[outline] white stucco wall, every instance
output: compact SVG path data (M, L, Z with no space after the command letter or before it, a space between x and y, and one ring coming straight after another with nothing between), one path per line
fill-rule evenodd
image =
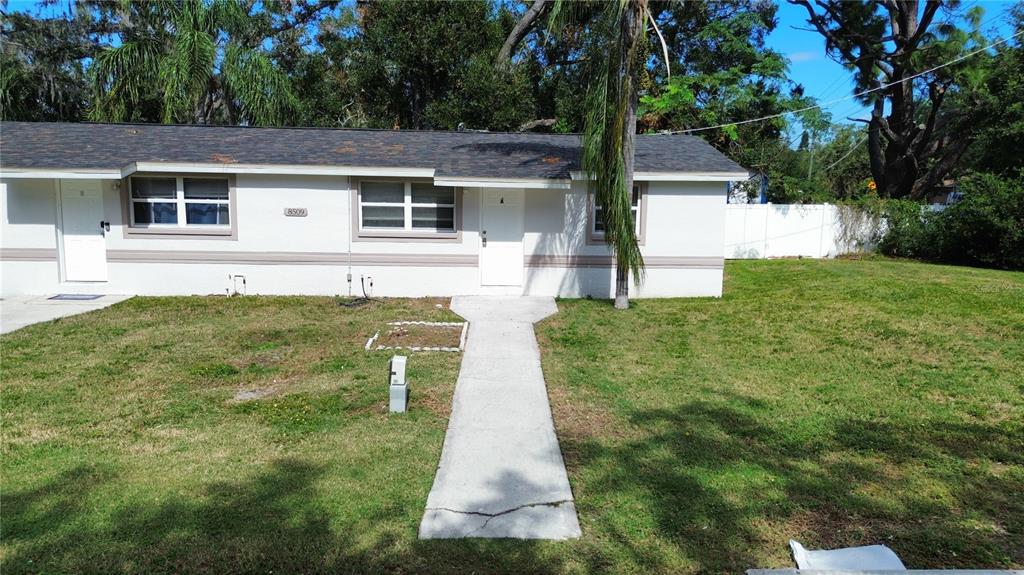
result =
M725 184L718 182L648 182L645 198L645 236L641 251L648 263L643 286L630 286L633 294L642 297L721 296L723 275L721 264L709 266L705 260L718 260L724 236L725 200ZM611 257L612 252L603 244L587 244L588 200L585 185L577 181L570 190L528 190L526 203L525 250L528 255ZM614 268L598 265L579 267L528 267L524 292L539 295L557 294L565 297L610 297L614 292Z
M480 251L480 191L468 188L462 196L462 234L459 242L352 241L351 184L346 177L249 175L238 174L235 181L237 238L233 239L157 238L126 237L118 183L104 181L104 211L112 226L107 235L108 281L100 283L61 282L58 184L55 180L8 179L0 187L0 291L6 295L21 293L117 293L151 295L192 294L222 294L233 285L229 275L244 274L248 294L359 294L360 277L373 278L373 296L416 296L491 293L482 287L476 260ZM725 184L716 182L650 182L647 193L645 257L650 260L645 284L633 293L640 297L721 295L721 261L725 215ZM605 263L610 254L606 246L587 244L587 197L583 185L576 183L572 190L532 189L525 191L524 218L525 285L504 292L544 295L607 297L612 293L614 270ZM283 212L290 207L307 208L308 217L286 217ZM534 256L557 256L560 262L531 266ZM352 286L347 282L349 249L352 255ZM218 254L215 262L203 262L197 255ZM718 257L717 267L704 261Z
M56 183L52 180L13 180L9 186L7 182L0 181L0 218L4 224L0 231L0 246L11 248L56 248L55 220L56 216Z

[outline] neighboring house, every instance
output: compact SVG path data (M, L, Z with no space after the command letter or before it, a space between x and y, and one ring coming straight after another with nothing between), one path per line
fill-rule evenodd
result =
M245 287L248 294L362 294L362 282L376 296L445 296L457 294L522 294L609 297L614 285L613 256L602 240L600 220L578 166L579 136L549 134L3 122L0 126L0 156L2 293L222 294ZM635 208L647 279L633 294L642 297L721 295L727 181L747 178L747 172L695 136L646 135L637 137Z
M936 209L937 206L946 206L954 204L960 201L963 196L959 189L958 182L953 179L945 179L940 183L933 186L926 196L926 202L933 207L934 211L941 211L943 208Z

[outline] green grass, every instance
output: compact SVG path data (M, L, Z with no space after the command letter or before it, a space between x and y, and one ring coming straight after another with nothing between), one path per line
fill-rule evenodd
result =
M547 381L584 532L607 563L658 571L741 571L751 566L790 566L785 542L793 537L813 548L883 543L893 547L909 567L1021 567L1024 563L1024 274L927 265L897 261L803 261L734 262L727 265L726 292L721 300L640 300L629 313L613 313L605 301L560 301L560 312L539 328Z
M454 320L458 318L429 300L398 300L349 310L330 298L246 298L137 298L102 311L25 329L3 338L3 452L2 487L3 572L276 572L346 570L389 565L387 554L374 551L379 545L396 554L409 547L436 466L459 360L456 353L415 354L409 366L413 406L409 415L386 415L388 354L363 352L365 340L388 321L406 319ZM235 401L237 392L257 390L268 395L255 401Z
M438 460L459 359L456 354L416 354L411 358L412 412L403 416L387 416L385 375L388 352L364 353L364 340L392 319L452 319L431 300L391 300L365 308L347 309L328 298L137 298L98 312L38 325L3 336L0 397L0 572L34 573L594 572L737 572L751 566L790 566L785 543L792 536L813 547L886 542L912 567L1021 567L1024 560L1024 274L873 260L740 262L728 264L724 299L641 301L624 314L599 301L561 301L560 313L538 327L549 390L584 532L575 542L416 541L416 531ZM235 401L238 391L260 391L260 400Z

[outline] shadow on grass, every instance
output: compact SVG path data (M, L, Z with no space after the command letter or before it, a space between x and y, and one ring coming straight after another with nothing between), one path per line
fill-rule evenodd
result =
M559 563L537 557L535 542L491 541L418 541L405 529L381 530L378 525L404 516L403 509L380 509L366 524L330 525L328 519L339 515L316 502L313 484L324 470L293 459L277 460L254 479L228 483L211 483L193 497L185 495L149 503L126 506L102 518L87 502L90 493L116 478L113 470L76 467L37 489L3 494L3 539L8 548L2 567L3 573L324 573L449 572L466 569L478 572L557 572ZM376 533L371 537L361 537L364 531Z
M582 480L576 495L584 539L565 543L487 540L417 541L414 534L419 518L400 506L385 506L357 520L326 508L316 489L326 470L294 458L276 460L250 478L199 485L195 494L162 494L160 499L125 494L123 505L106 514L91 507L99 493L109 497L121 469L103 466L75 467L38 488L2 494L3 573L448 573L524 573L657 571L740 572L750 567L788 567L785 541L792 536L812 546L832 547L878 543L890 544L910 567L1008 567L1024 563L1024 479L1018 470L1024 460L1019 427L938 421L925 425L837 419L808 439L796 439L783 424L765 419L767 407L756 399L719 395L669 408L635 411L629 420L638 431L614 443L604 438L562 438L568 464Z
M631 562L651 570L673 570L672 565L660 558L650 538L624 533L621 524L630 524L630 518L616 517L616 501L639 501L654 526L650 533L675 548L701 572L740 572L751 567L792 567L784 548L789 538L798 538L813 546L835 547L882 543L892 546L910 567L978 568L1019 566L1024 560L1024 503L1019 496L1024 490L1024 477L1008 472L997 476L966 466L967 460L1016 465L1024 463L1021 434L997 426L934 421L925 426L840 419L811 441L794 439L773 422L765 422L752 414L765 411L760 400L731 396L724 400L693 401L671 409L636 410L629 419L639 432L616 444L589 438L565 445L568 464L586 478L579 501L581 518L591 513L596 535L610 540Z

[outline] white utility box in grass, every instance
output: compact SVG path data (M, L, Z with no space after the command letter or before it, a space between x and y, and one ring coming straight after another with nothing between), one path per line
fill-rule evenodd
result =
M389 364L389 412L406 412L408 400L408 387L406 379L406 367L407 357L397 355L392 357Z

